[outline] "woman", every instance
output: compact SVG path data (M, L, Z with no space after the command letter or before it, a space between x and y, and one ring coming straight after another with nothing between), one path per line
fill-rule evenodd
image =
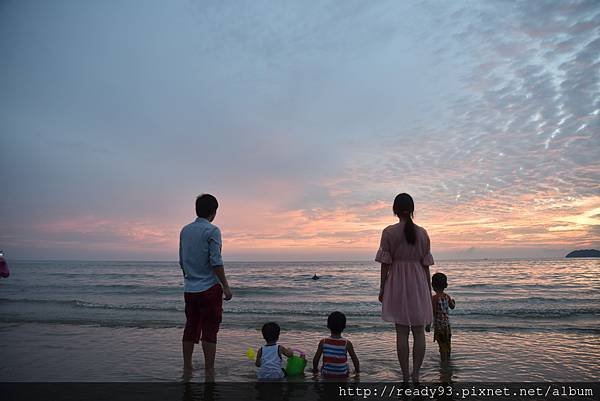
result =
M383 230L380 247L375 260L381 263L381 278L379 300L382 304L382 316L383 320L395 323L397 336L397 353L403 376L404 382L408 382L409 372L409 350L408 341L409 331L412 331L414 339L413 348L413 366L412 379L414 383L419 383L419 373L425 352L425 338L424 327L432 323L431 287L429 266L435 264L430 251L430 241L426 231L413 223L414 202L410 195L403 193L396 196L393 206L393 212L399 219L398 223L387 227Z

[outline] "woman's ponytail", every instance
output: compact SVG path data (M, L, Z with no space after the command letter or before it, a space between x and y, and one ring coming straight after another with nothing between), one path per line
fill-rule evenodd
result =
M414 210L414 202L411 196L405 193L400 193L402 194L397 195L394 201L393 210L394 214L400 218L405 219L406 223L405 222L404 232L407 243L414 245L416 242L416 227L412 219Z
M416 230L414 222L413 222L411 214L408 214L406 219L406 223L404 229L405 237L408 243L414 245L416 242Z

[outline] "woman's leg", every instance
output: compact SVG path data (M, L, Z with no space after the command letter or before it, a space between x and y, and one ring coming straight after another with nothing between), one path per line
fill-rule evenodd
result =
M413 382L417 383L419 382L420 368L422 364L424 358L426 346L424 326L410 326L413 334L413 371L412 376Z
M407 326L396 324L397 342L397 350L398 360L402 371L403 377L404 382L408 382L409 372L409 349L408 340L409 330L409 326Z

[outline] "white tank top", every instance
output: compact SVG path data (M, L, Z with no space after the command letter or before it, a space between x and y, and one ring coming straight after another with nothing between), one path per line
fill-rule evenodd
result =
M279 355L278 351L279 347L277 343L273 345L266 345L261 347L261 365L257 375L258 379L280 379L284 377L282 357Z

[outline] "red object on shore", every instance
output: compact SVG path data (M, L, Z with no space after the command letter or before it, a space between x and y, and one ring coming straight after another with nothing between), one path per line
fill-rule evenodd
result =
M9 277L10 273L8 266L3 256L0 256L0 277L6 278Z

